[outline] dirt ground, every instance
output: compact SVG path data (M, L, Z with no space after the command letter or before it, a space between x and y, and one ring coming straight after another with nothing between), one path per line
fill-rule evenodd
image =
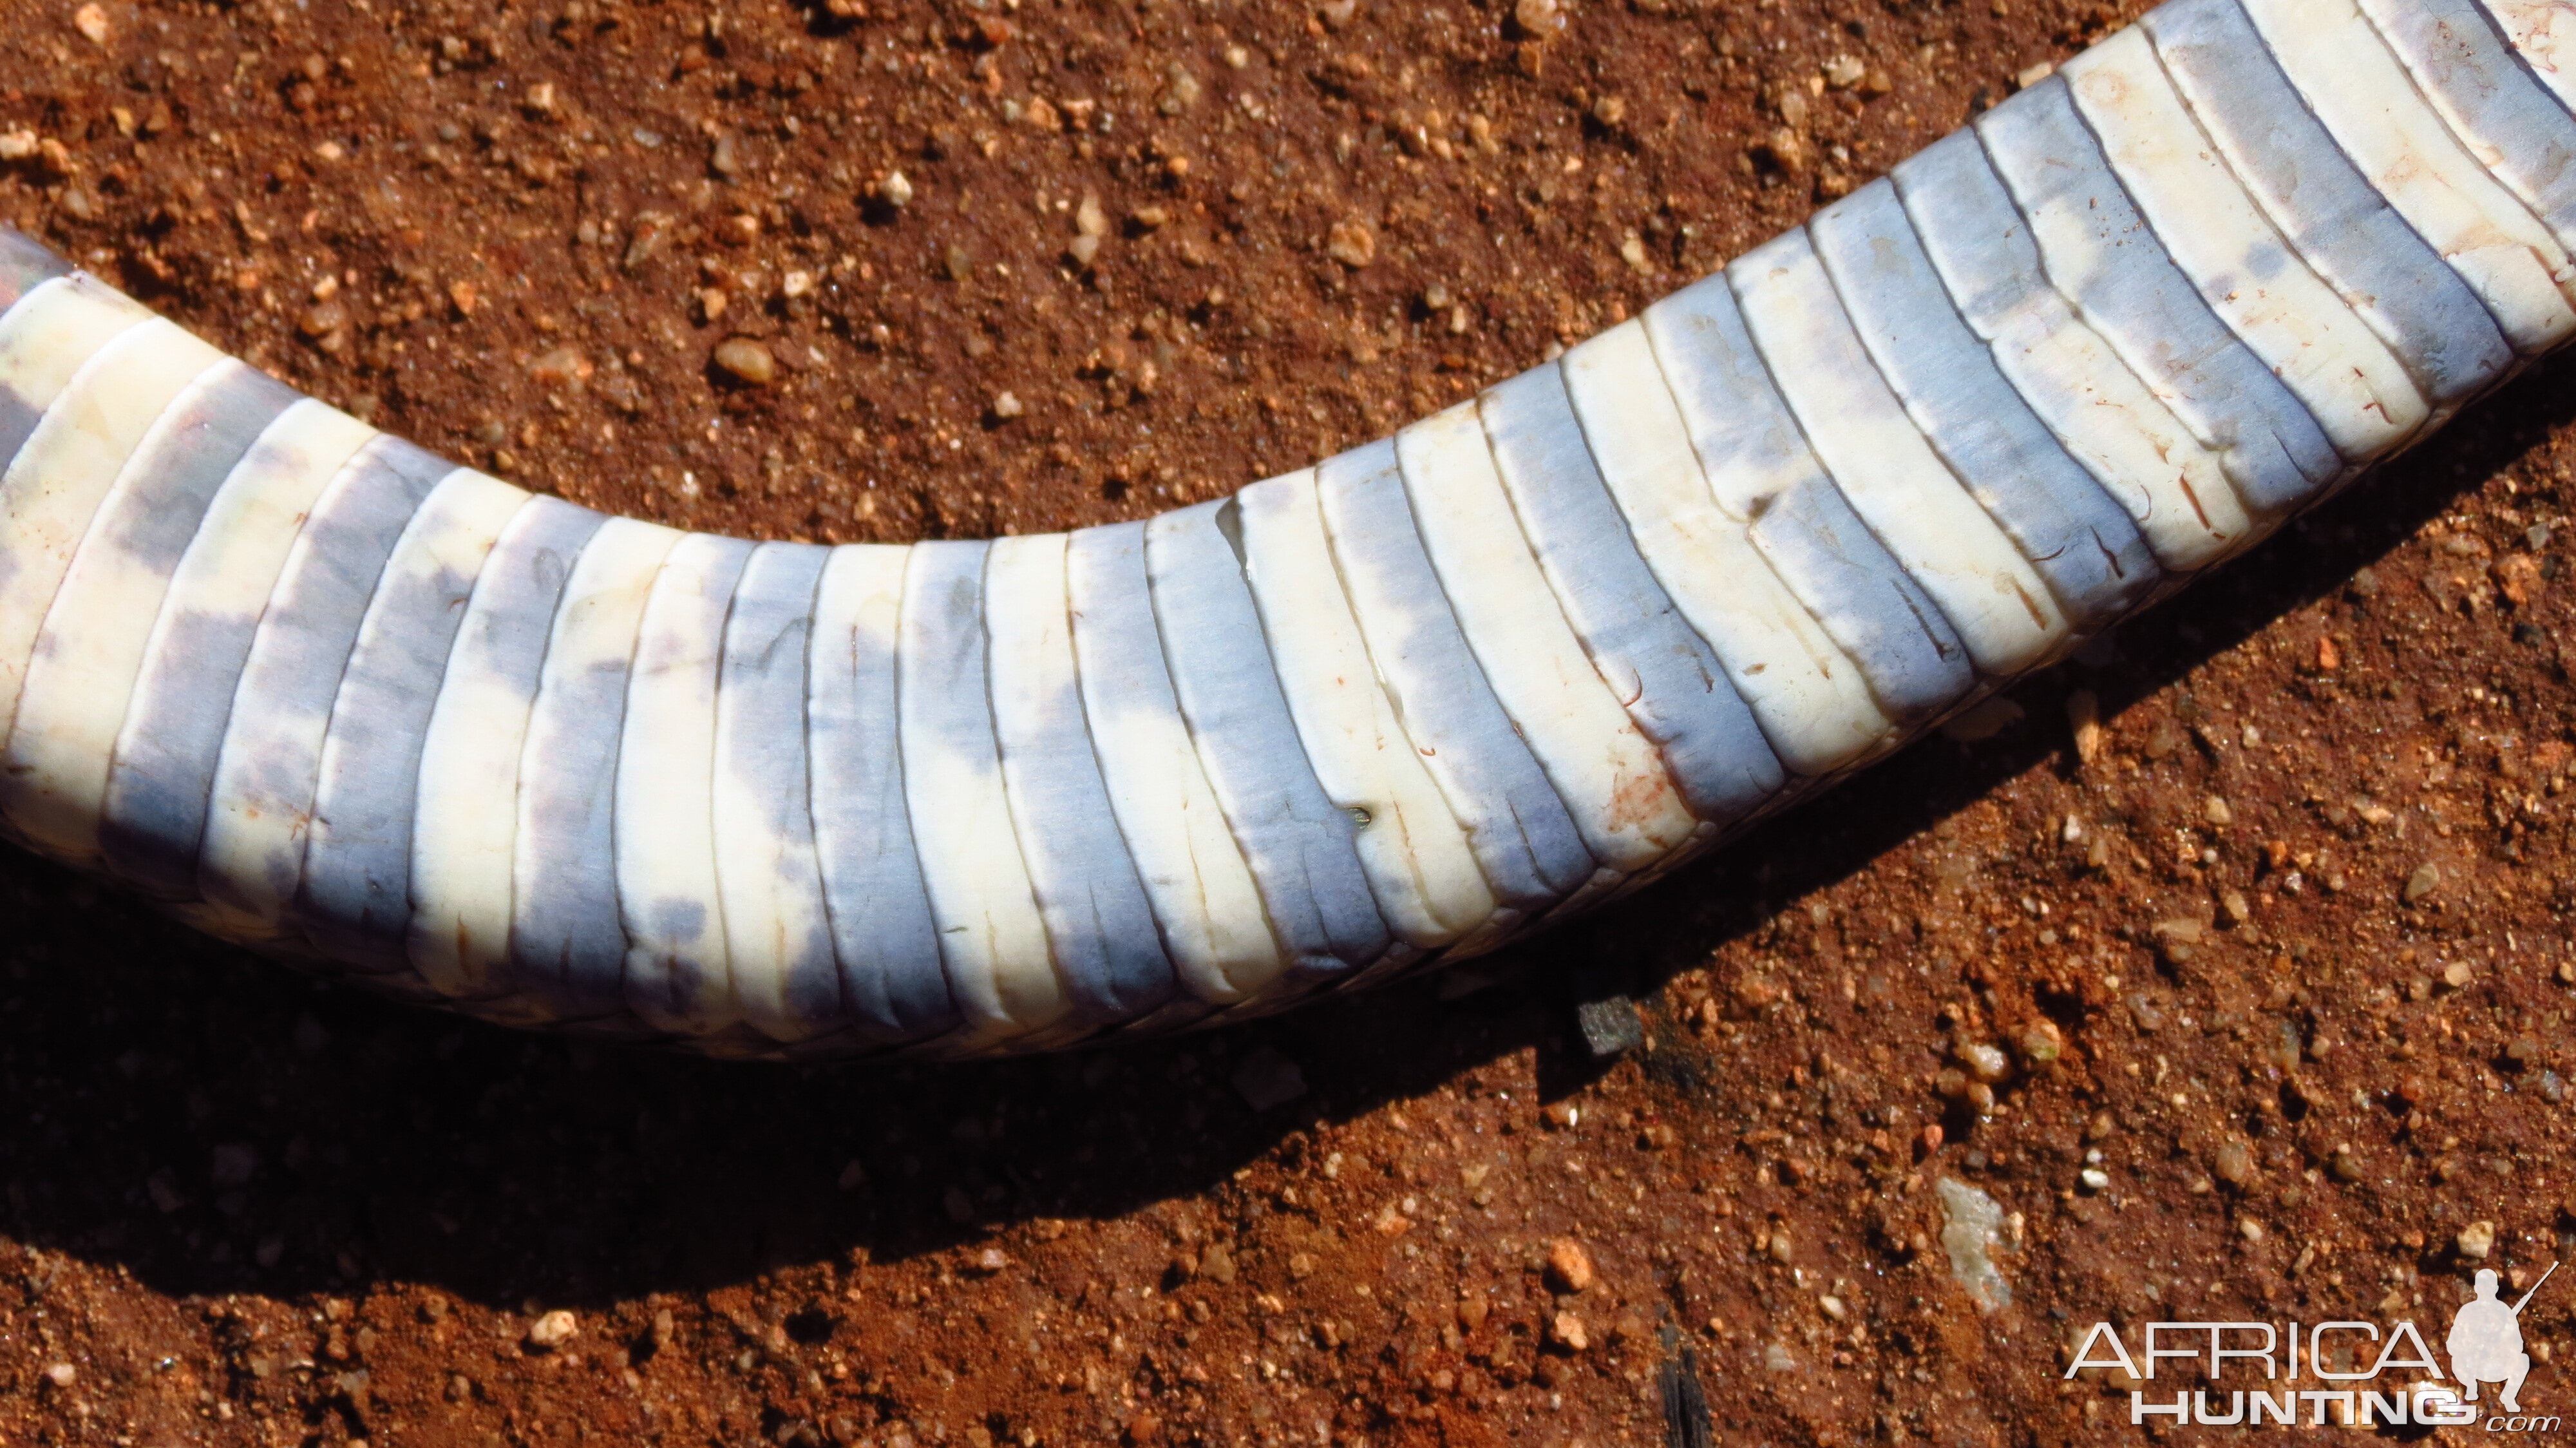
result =
M2059 1376L2083 1327L2159 1320L2416 1319L2435 1343L2478 1264L2526 1288L2576 1231L2565 1084L2571 981L2569 464L2576 459L2576 365L2546 367L2246 561L1990 709L1984 739L1937 738L1622 908L1468 971L1218 1034L1074 1057L956 1068L731 1066L523 1038L314 986L13 853L0 869L0 1444L1535 1444L1657 1444L1694 1373L1726 1442L1991 1446L2133 1439L2125 1382ZM1064 4L1064 0L545 0L0 1L0 213L226 346L393 430L587 504L766 537L906 540L1133 518L1310 461L1504 377L1725 260L1920 146L2121 18L2106 6L1674 0ZM1981 1314L1950 1269L1937 1183L1971 1182L2000 1204L2009 1305ZM1598 1070L1574 1033L1575 997L1625 989L1643 1005L1646 1043ZM2555 1366L2576 1284L2550 1284L2524 1316L2541 1410L2576 1409Z

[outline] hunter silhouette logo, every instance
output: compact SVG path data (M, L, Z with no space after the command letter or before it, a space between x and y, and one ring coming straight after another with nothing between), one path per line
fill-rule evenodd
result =
M2521 1314L2559 1265L2555 1263L2511 1304L2501 1299L2499 1273L2482 1268L2474 1277L2474 1296L2456 1311L2445 1342L2452 1381L2413 1320L2388 1324L2351 1320L2318 1323L2239 1321L2149 1322L2136 1355L2109 1322L2097 1322L2080 1338L2065 1373L2115 1372L2128 1381L2132 1426L2157 1418L2213 1426L2469 1426L2481 1423L2480 1386L2500 1385L2482 1427L2492 1433L2556 1432L2560 1417L2525 1415L2519 1396L2533 1363L2522 1333ZM2188 1360L2207 1383L2196 1391L2175 1391L2168 1400L2148 1385L2171 1360Z
M2535 1285L2508 1308L2498 1297L2499 1277L2492 1269L2481 1269L2475 1276L2475 1295L2455 1316L2446 1343L2465 1401L2475 1403L2482 1382L2502 1382L2499 1404L2509 1415L2521 1412L2517 1396L2529 1372L2531 1359L2524 1349L2519 1314L2557 1268L2555 1262Z

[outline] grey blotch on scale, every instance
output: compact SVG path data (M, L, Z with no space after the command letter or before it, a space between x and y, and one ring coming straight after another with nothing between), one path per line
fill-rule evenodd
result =
M5 469L33 438L54 398L29 398L18 388L0 382L0 471ZM25 290L0 301L0 315L14 308L25 295L51 283L77 291L89 299L106 300L115 297L111 290L91 277L57 268L51 275L40 274L38 269L21 269L14 277L0 273L0 289L15 281L25 283ZM0 236L16 247L30 244L0 225ZM142 324L143 314L138 312L113 325L126 327ZM13 565L5 556L0 556L0 576ZM0 266L17 266L14 257L0 256Z
M499 484L459 474L423 505L380 581L340 684L317 778L297 910L308 938L333 957L377 971L407 971L413 824L426 734L455 640L491 543L525 498Z
M2504 37L2474 0L2365 0L2362 7L2414 76L2483 161L2532 208L2564 245L2576 243L2576 120L2511 52Z
M935 1036L957 1025L960 1016L941 965L938 941L905 799L899 738L895 636L826 610L818 619L806 708L817 854L834 931L842 992L858 1031L898 1040ZM852 555L831 566L848 569L866 561ZM828 570L821 596L836 598Z
M2221 138L2230 164L2301 253L2409 367L2434 403L2455 407L2506 373L2514 363L2511 347L2470 288L2370 185L2301 100L2236 0L2172 0L2142 21L2164 63L2205 127Z
M1861 667L1882 710L1899 723L1915 722L1943 710L1974 686L1974 670L1954 627L1854 512L1806 445L1751 341L1723 273L1700 280L1647 309L1643 317L1705 470L1738 515L1748 516L1748 534L1833 639ZM1759 480L1763 489L1749 497L1727 491L1731 478Z
M767 543L753 551L737 582L725 631L718 701L716 824L720 875L741 871L756 877L746 884L776 903L761 932L759 956L784 976L774 988L788 1018L809 1034L829 1030L845 1017L840 977L815 841L806 709L816 596L830 550L810 544ZM737 833L762 836L762 855L727 848ZM735 949L737 980L747 967L746 951ZM727 818L736 809L749 812L740 820ZM729 888L727 919L735 919Z
M2235 337L2159 247L2074 107L2063 79L2054 76L1979 117L1974 128L2022 214L2048 207L2087 233L2099 261L2069 281L2056 257L2049 258L2050 272L2131 363L2175 397L2178 410L2198 419L2204 438L2225 440L2231 472L2249 508L2264 514L2283 513L2306 503L2343 472L2343 462L2313 418L2274 374ZM2034 222L2045 255L2053 243L2049 225Z
M995 649L991 687L1002 766L1016 829L1054 957L1079 1019L1104 1026L1150 1011L1172 996L1176 981L1142 882L1115 816L1088 725L1076 675L1063 539L1011 540L996 544L987 566L986 627ZM993 573L1013 561L1007 550L1053 548L1054 559L1037 558L1049 588L1036 596L996 593ZM1006 642L1015 649L1053 646L1049 660L1023 660L1003 654ZM1045 617L1020 616L1021 610L1044 610Z
M1157 619L1181 709L1260 887L1274 928L1294 963L1302 984L1379 961L1392 943L1352 844L1356 823L1327 799L1308 764L1269 658L1241 561L1221 524L1226 501L1166 513L1147 525L1147 566Z
M454 465L399 439L379 437L325 495L305 524L296 561L280 580L253 639L236 697L258 701L256 710L235 709L228 723L216 771L217 795L236 811L248 810L272 820L297 820L310 815L329 714L377 579L411 517ZM302 873L300 839L257 839L255 860L201 860L201 892L210 901L247 905L259 915L291 904ZM235 869L258 872L258 898L244 898Z
M628 519L611 518L589 537L564 588L522 754L510 953L516 984L565 1020L595 1022L605 1031L645 1033L629 1019L624 982L627 947L616 879L614 799L627 685L645 591L676 534Z
M1066 580L1078 674L1086 717L1120 830L1154 907L1166 950L1192 1001L1167 1005L1157 1015L1210 1017L1268 986L1284 964L1281 945L1270 928L1252 869L1232 831L1182 713L1154 609L1142 522L1078 529L1066 539Z
M645 1022L681 1036L731 1029L738 1016L721 896L714 804L718 693L727 611L756 544L699 533L675 545L659 570L639 623L618 760L615 826L619 897L628 939L625 995L631 1009Z
M1881 179L1817 215L1808 227L1865 345L1932 446L2046 581L2074 628L2085 631L2113 621L2147 599L2162 573L2130 518L2045 428L1961 317L1932 267L1891 183Z
M1480 866L1504 908L1541 912L1586 884L1598 866L1563 802L1503 708L1461 631L1415 526L1391 439L1327 459L1318 469L1318 493L1326 525L1383 683L1465 828Z
M215 774L237 691L269 593L254 577L238 587L232 573L247 566L238 546L285 477L296 476L317 493L345 460L328 447L335 414L305 399L250 448L207 513L225 517L223 537L211 539L201 527L178 562L139 670L110 767L99 830L100 850L111 874L155 900L192 902L199 892L199 863ZM265 556L273 566L283 565L303 498L300 493L285 506L268 508ZM340 418L339 447L354 453L360 434L355 425Z
M97 862L101 819L113 773L113 740L152 650L152 625L206 509L261 434L297 401L295 393L236 361L223 361L174 398L123 465L64 575L28 658L28 686L10 723L0 803L16 830L87 863Z
M1691 812L1703 822L1728 823L1753 812L1783 787L1786 773L1715 653L1685 620L1648 568L1593 461L1558 367L1549 363L1488 390L1478 408L1502 476L1531 545L1578 635L1638 726L1656 746Z
M274 421L301 398L294 390L245 365L236 362L202 384L177 415L165 421L166 431L152 450L139 453L127 465L136 482L125 507L100 517L83 547L114 546L165 576L178 565L214 496Z
M981 582L989 542L939 541L914 545L902 585L897 701L906 804L940 941L944 969L969 1031L1018 1038L1060 1025L1062 1002L1031 885L1012 829L989 696Z

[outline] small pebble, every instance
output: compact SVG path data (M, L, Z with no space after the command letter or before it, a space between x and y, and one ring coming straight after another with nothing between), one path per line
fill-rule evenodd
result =
M1560 0L1516 0L1513 15L1518 27L1534 39L1548 39L1558 34L1566 27L1567 21Z
M2496 1239L2496 1226L2491 1220L2478 1220L2461 1229L2456 1236L2455 1245L2460 1256L2475 1260L2484 1260L2492 1252Z
M1308 1085L1298 1064L1274 1048L1262 1045L1247 1055L1231 1076L1231 1083L1238 1094L1254 1111L1267 1111L1307 1095Z
M552 388L561 388L588 377L593 369L577 348L564 346L550 350L530 363L531 377L541 385Z
M1978 1080L1989 1085L2003 1081L2013 1073L2010 1060L2000 1048L1987 1043L1959 1043L1954 1050L1966 1070Z
M1764 1352L1764 1363L1767 1370L1775 1372L1797 1372L1800 1366L1795 1357L1780 1343L1774 1342L1766 1345Z
M2446 966L2443 973L2444 984L2453 989L2465 988L2473 978L2473 971L2469 964L2464 961L2454 961Z
M996 396L991 406L992 413L995 418L1006 421L1021 417L1026 413L1025 405L1013 392L1005 391Z
M103 6L97 3L85 3L77 9L74 16L74 24L79 33L94 44L105 45L110 40L111 28L107 14Z
M2005 1214L2001 1206L1984 1191L1954 1178L1942 1177L1935 1184L1943 1218L1940 1238L1953 1275L1982 1313L1993 1313L2011 1304L2012 1292L1992 1255L2000 1246Z
M2060 1059L2063 1053L2063 1038L2059 1029L2052 1021L2040 1020L2026 1025L2017 1036L2016 1043L2024 1059L2035 1067L2046 1066Z
M77 1381L77 1368L69 1362L56 1362L43 1369L43 1375L47 1381L57 1388L68 1389Z
M1580 1241L1572 1238L1559 1238L1550 1243L1548 1251L1548 1272L1551 1279L1564 1290L1577 1293L1587 1290L1594 1280L1594 1269L1587 1250Z
M1828 59L1822 67L1822 75L1828 86L1838 90L1849 89L1859 86L1866 76L1866 68L1861 60L1846 54L1839 54Z
M2108 1173L2098 1168L2086 1168L2080 1172L2079 1179L2085 1189L2092 1192L2099 1192L2107 1189L2111 1183Z
M776 359L765 345L753 339L736 337L719 344L714 353L714 361L719 369L741 382L753 386L767 386L775 381L777 374Z
M571 1340L577 1332L577 1320L570 1310L556 1309L539 1316L529 1329L526 1336L527 1341L532 1347L542 1350L552 1350Z
M224 1143L212 1148L210 1179L219 1188L240 1187L248 1184L256 1173L258 1154L252 1146L240 1143Z
M2441 873L2435 864L2428 862L2417 867L2403 885L2402 897L2405 904L2414 905L2436 892L2442 881Z
M2079 690L2069 695L2065 706L2077 755L2080 763L2091 764L2099 758L2107 742L2107 732L2101 723L2098 697L2090 690Z
M1644 1033L1642 1020L1633 1001L1621 994L1600 1000L1583 1002L1576 1007L1577 1026L1589 1054L1596 1061L1608 1060L1642 1044Z
M899 210L908 206L916 195L914 185L901 170L889 171L877 188L879 197L889 206Z
M1570 1311L1560 1311L1554 1315L1550 1328L1550 1339L1569 1351L1579 1353L1587 1350L1590 1344L1588 1333L1580 1317Z
M2248 1244L2259 1244L2264 1241L2267 1234L2266 1229L2260 1221L2251 1217L2239 1218L2237 1226L2240 1234Z
M1378 244L1374 230L1364 221L1351 220L1335 224L1329 232L1326 250L1333 259L1354 270L1366 268L1374 261Z
M2221 1145L2215 1156L2214 1169L2217 1176L2232 1187L2244 1188L2254 1179L2255 1165L2251 1151L2243 1142L2230 1141Z
M1750 149L1751 158L1762 166L1788 176L1796 176L1804 173L1813 162L1813 150L1803 135L1793 127L1783 126L1773 129Z
M2151 926L2151 933L2160 940L2187 945L2198 944L2203 938L2206 930L2202 921L2188 917L2181 917L2158 921Z

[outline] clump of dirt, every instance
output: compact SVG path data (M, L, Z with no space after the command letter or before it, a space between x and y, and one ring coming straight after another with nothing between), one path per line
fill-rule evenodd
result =
M1976 743L1941 737L1636 901L1496 961L1250 1028L1078 1057L965 1067L743 1068L525 1039L307 985L17 855L0 860L0 1442L282 1443L1587 1443L1656 1441L1691 1377L1729 1437L1796 1443L2046 1441L2127 1423L2127 1382L2060 1375L2092 1321L2416 1319L2434 1340L2480 1264L2525 1288L2566 1237L2570 702L2564 556L2576 373L2548 367L2222 577L2014 695ZM1797 221L2123 18L2109 7L1562 4L643 3L47 4L0 37L0 214L296 384L457 456L592 505L770 538L893 539L1054 528L1143 515L1313 461L1527 366ZM1644 1003L1643 1044L1604 1070L1582 1050L1572 1003L1624 991ZM2533 1402L2557 1404L2569 1318L2553 1284L2525 1314ZM1951 1270L1963 1243L1993 1268L1989 1316Z

